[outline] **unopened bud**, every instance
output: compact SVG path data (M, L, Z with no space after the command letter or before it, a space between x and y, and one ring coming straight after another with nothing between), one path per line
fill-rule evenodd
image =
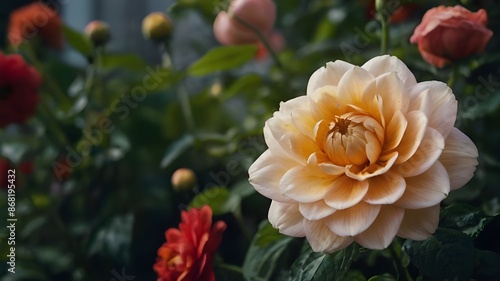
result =
M192 189L196 186L197 180L197 178L195 174L191 169L185 168L181 168L176 170L173 174L171 179L172 185L175 191L180 192L184 191L188 191Z
M386 4L386 0L376 0L375 3L375 5L376 11L380 13L381 12L385 9Z
M145 38L149 40L159 41L164 40L169 37L172 31L172 23L171 19L161 12L153 12L145 17L142 23L142 31Z
M105 22L97 20L94 20L87 24L85 28L85 33L86 35L95 46L100 46L104 45L109 41L111 36L110 31L109 25Z

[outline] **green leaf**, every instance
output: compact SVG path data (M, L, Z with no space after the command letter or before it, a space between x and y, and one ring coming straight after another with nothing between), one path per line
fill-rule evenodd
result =
M292 245L295 240L291 237L287 237L276 233L278 231L271 231L272 226L266 221L265 221L259 225L259 230L252 241L245 258L243 265L243 274L246 280L251 281L274 281L279 274L281 269L279 266L283 264L283 260L287 255L287 250L293 249ZM267 243L263 243L264 240Z
M483 229L485 225L491 221L494 217L486 215L482 210L465 204L454 204L445 208L441 212L440 227L449 228L459 230L470 236L474 237L478 235Z
M129 261L130 257L130 247L132 239L134 220L134 214L126 214L128 215L118 216L104 222L92 236L90 241L89 252L90 256L97 253L103 254L115 260L125 263Z
M357 258L359 251L359 246L355 243L354 243L344 249L331 254L318 253L313 251L310 247L298 258L292 266L290 277L290 281L310 280L321 281L340 280L341 276L348 270L352 262Z
M422 275L433 280L471 280L473 275L476 258L476 250L474 247L474 243L471 237L457 230L438 228L435 234L426 240L422 241L416 241L408 240L404 243L403 248L410 256L411 263L420 269Z
M395 277L388 273L385 273L385 274L374 276L367 280L370 281L396 281L397 279Z
M63 25L63 34L67 42L76 50L86 57L89 57L91 54L92 46L89 40L81 33L80 33L66 25Z
M147 66L146 62L139 56L134 54L105 54L102 58L102 67L107 69L118 68L126 68L132 70L140 70L144 71Z
M161 162L160 166L161 168L165 168L167 167L176 159L183 153L192 146L195 140L195 138L191 135L184 135L184 136L180 138L171 145L167 150Z
M189 67L188 73L192 75L199 76L210 74L217 71L226 70L240 66L254 57L258 48L256 45L243 45L241 46L222 46L213 48L201 58Z
M215 187L204 190L202 193L198 193L191 202L190 207L200 208L205 205L209 205L212 209L214 215L220 215L228 212L233 211L234 206L231 201L231 198L227 189L223 187Z
M260 86L262 83L262 79L259 75L255 74L252 74L241 77L234 82L231 85L224 93L224 98L227 98L226 99L243 92L250 92L254 93L256 91L256 87Z

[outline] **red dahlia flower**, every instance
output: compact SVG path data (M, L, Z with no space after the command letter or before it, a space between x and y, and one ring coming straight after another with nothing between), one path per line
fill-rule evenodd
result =
M35 113L36 107L39 101L39 96L38 92L41 82L41 76L35 69L26 63L20 55L4 55L0 52L0 129L11 123L23 123Z
M222 234L226 228L226 224L221 221L216 222L212 228L212 209L208 206L204 206L200 209L191 209L188 211L183 211L181 215L182 221L179 225L179 229L175 228L168 229L165 234L167 241L158 250L158 258L153 268L158 276L157 281L215 281L212 265L214 255L222 239Z

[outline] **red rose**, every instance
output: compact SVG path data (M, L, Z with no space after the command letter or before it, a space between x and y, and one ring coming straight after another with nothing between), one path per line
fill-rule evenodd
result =
M478 12L474 13L458 5L454 7L440 6L427 11L423 18L421 23L417 26L410 40L411 43L417 43L420 52L423 58L428 62L441 68L452 61L457 59L461 59L483 51L493 34L491 30L486 27L487 21L487 15L485 9L480 9Z
M41 82L41 76L35 69L26 63L20 55L9 55L5 56L0 52L0 129L11 123L23 123L35 113L36 107L39 101L39 96L38 92Z
M8 28L8 41L14 46L18 46L23 42L31 39L39 34L44 41L51 46L57 49L61 49L63 45L62 28L62 22L60 17L57 12L45 5L39 2L34 2L34 3L27 5L15 10L11 13Z
M168 229L165 234L167 241L158 250L158 258L153 268L158 276L157 281L215 281L212 265L214 255L222 239L222 234L226 228L226 224L221 221L216 222L212 228L212 209L208 206L204 206L200 209L191 209L188 211L183 211L181 215L182 221L179 225L179 229L173 228Z
M214 34L219 43L226 45L236 45L256 43L259 41L258 35L251 29L244 25L231 15L239 17L240 19L253 26L263 34L266 35L272 30L276 17L276 8L274 2L271 0L232 0L228 12L220 12L217 16L214 23Z

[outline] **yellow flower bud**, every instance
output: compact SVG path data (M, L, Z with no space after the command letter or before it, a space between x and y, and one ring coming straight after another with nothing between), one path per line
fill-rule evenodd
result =
M171 34L172 30L172 23L171 19L161 12L153 12L144 18L142 25L142 31L145 38L149 40L159 41L165 39Z
M188 191L192 189L196 186L197 180L197 178L195 174L191 169L185 168L181 168L176 170L173 174L171 179L172 185L174 190L178 192Z
M96 20L89 22L85 28L85 33L86 35L95 46L100 46L104 45L109 41L111 36L110 31L109 25L105 22L97 20Z

